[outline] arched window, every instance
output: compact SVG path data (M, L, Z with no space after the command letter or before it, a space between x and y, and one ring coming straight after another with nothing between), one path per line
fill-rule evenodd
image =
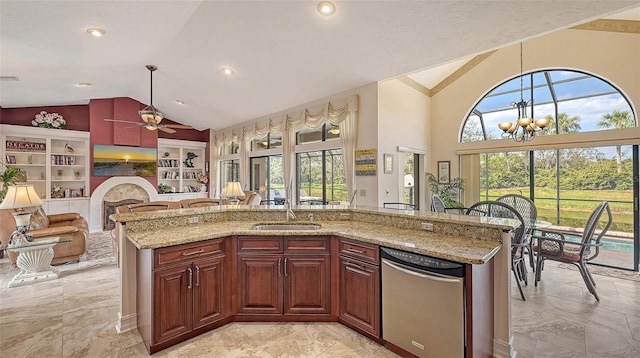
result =
M527 112L535 119L550 118L550 126L535 135L551 135L576 132L584 132L637 126L637 121L629 101L622 92L605 80L591 74L574 70L554 69L522 74L524 99L532 102ZM517 111L510 103L520 101L520 75L501 84L489 92L475 105L466 119L461 132L460 141L465 142L500 139L503 132L497 127L500 122L516 122Z

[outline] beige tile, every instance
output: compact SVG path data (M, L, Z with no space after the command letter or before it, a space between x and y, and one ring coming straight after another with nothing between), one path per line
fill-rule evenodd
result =
M102 303L98 303L90 306L85 306L66 311L63 318L63 323L64 357L99 357L117 352L121 350L135 345L141 342L141 338L137 330L119 334L115 330L114 317L117 317L118 309L118 305L109 305Z
M114 327L118 309L118 272L115 266L80 270L67 270L61 279L22 287L7 288L6 284L16 272L6 261L0 260L0 293L0 355L10 357L106 357L111 358L148 356L137 331L116 335ZM598 275L594 276L602 300L598 303L588 292L578 272L558 267L547 263L539 288L533 286L533 274L529 272L529 285L524 288L527 301L522 301L513 284L512 315L515 348L519 357L638 357L640 348L640 282ZM283 357L397 357L392 352L339 323L233 323L157 353L152 357L172 358L193 357L258 357L262 358Z

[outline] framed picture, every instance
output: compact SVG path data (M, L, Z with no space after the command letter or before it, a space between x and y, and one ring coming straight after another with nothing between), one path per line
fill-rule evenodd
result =
M387 174L392 174L393 172L393 154L385 154L383 155L384 159L384 173Z
M450 183L450 161L439 161L437 162L438 166L438 183L442 184L446 184Z

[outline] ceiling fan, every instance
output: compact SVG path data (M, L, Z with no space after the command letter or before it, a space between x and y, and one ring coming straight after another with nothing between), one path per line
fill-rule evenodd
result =
M153 72L157 70L157 66L153 65L146 65L146 67L150 72L150 105L137 112L143 121L139 123L134 123L129 121L113 119L103 119L106 121L127 123L131 124L135 124L139 126L143 126L149 130L159 130L168 133L173 133L177 132L172 128L181 129L192 129L192 127L187 125L173 124L160 124L160 123L164 117L162 113L157 108L153 106Z

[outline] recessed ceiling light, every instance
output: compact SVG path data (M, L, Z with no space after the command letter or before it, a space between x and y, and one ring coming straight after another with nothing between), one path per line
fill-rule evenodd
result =
M83 83L79 83L75 86L80 87L87 87L91 86L91 83L86 83L87 82Z
M322 1L318 3L317 8L320 14L327 16L334 14L335 10L335 5L332 3L328 1Z
M184 105L185 103L181 100L175 100L176 103L180 105Z
M224 74L228 76L233 76L234 72L234 71L231 67L225 66L221 69Z
M99 37L103 36L106 32L105 30L98 28L90 28L86 30L87 32L88 33L92 35L92 36Z

